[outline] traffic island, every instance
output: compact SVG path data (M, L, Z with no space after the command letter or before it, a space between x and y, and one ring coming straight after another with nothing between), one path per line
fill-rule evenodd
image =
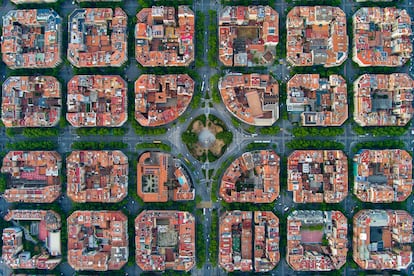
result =
M227 128L223 122L218 118L212 115L207 116L201 115L193 120L187 129L182 135L182 140L186 145L190 153L198 160L205 163L206 161L213 162L223 155L227 147L232 141L233 135Z

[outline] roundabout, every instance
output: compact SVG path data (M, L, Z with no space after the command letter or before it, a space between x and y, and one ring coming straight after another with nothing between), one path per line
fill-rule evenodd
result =
M204 114L195 118L188 127L182 134L182 141L187 147L191 155L196 159L202 162L207 162L205 161L213 162L223 155L227 147L232 141L233 135L227 128L223 121L214 115L205 116Z

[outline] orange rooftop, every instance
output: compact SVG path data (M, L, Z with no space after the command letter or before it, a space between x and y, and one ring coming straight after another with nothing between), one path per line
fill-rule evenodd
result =
M287 218L287 253L286 258L287 262L292 269L296 271L326 271L339 270L346 262L348 249L347 240L348 227L347 226L347 219L340 211L300 210L294 210Z
M192 269L196 263L195 240L195 220L193 215L188 212L179 211L153 210L148 210L140 213L135 220L135 224L136 264L144 271L154 271L158 272L168 270L188 271Z
M279 195L280 189L279 185L280 163L280 157L272 150L259 150L257 151L247 152L232 162L230 166L225 171L221 181L219 194L227 203L238 202L267 203L273 202Z
M279 41L279 16L277 12L269 6L225 6L219 13L219 26L218 30L219 46L219 60L226 66L260 66L272 64L276 56L276 47Z
M297 203L338 203L344 199L348 194L348 166L346 154L339 150L295 150L288 158L287 164L288 174L288 191L293 191L293 200Z
M73 201L82 203L87 202L91 202L114 203L119 202L126 197L128 190L128 158L120 151L88 151L74 151L66 158L67 170L67 194Z
M294 66L305 66L322 65L325 67L339 66L348 58L348 40L346 15L339 7L323 6L297 6L288 12L286 23L287 33L287 61Z
M127 120L127 85L122 77L115 75L76 75L68 82L67 99L67 112L66 117L70 124L75 127L118 127L123 125Z
M352 256L354 261L364 270L405 270L413 263L413 258L412 245L414 241L413 228L413 218L407 211L401 210L374 210L362 210L355 214L353 221L353 245L352 243L353 252Z
M161 126L169 123L175 120L185 112L192 99L194 92L194 82L190 76L186 74L172 75L152 75L143 74L135 81L135 119L143 126Z
M62 21L60 16L52 9L32 9L28 10L12 10L3 16L3 25L1 41L1 50L3 58L3 62L11 69L29 68L31 69L42 68L53 68L61 63L61 27Z
M254 271L255 272L266 272L272 270L280 261L279 244L280 239L279 232L279 219L272 212L266 211L227 211L220 217L219 230L219 265L227 272L239 271L246 272Z
M379 7L362 7L353 16L353 30L354 34L353 41L353 61L362 67L373 66L383 66L394 67L404 65L410 58L413 50L413 46L410 37L412 34L411 23L411 19L406 10L401 10L394 7L381 8Z
M144 152L139 158L137 166L137 194L141 197L144 202L166 202L170 200L177 201L194 200L195 196L195 191L188 173L182 166L180 160L175 158L169 153L150 151L152 152Z
M340 126L348 119L347 87L345 79L338 75L330 75L329 78L323 78L316 74L296 74L287 82L287 97L286 104L289 115L289 119L293 122L299 122L304 126Z
M60 119L62 102L61 97L61 88L60 84L55 77L43 76L18 76L10 77L3 82L2 89L2 121L6 127L52 127L57 125Z
M187 6L178 6L178 11L177 15L174 7L158 6L154 6L151 8L143 8L136 16L138 21L135 27L135 53L137 61L143 66L147 67L166 66L189 66L194 60L194 54L195 48L194 44L195 20L194 12Z
M365 74L359 77L354 83L354 120L361 126L405 126L411 119L414 113L413 104L413 96L414 80L407 74L401 73L388 74L390 75L380 74Z
M119 270L127 263L129 251L128 244L128 218L120 211L76 211L67 218L68 240L68 262L72 268L78 271L86 270L91 271L96 271Z
M278 83L272 76L263 74L250 74L230 73L220 79L218 86L223 102L230 113L238 119L247 124L258 126L271 126L279 119L279 88Z
M120 7L113 10L110 8L86 8L84 9L76 9L69 15L68 24L68 36L69 34L67 58L74 66L79 68L84 67L119 67L128 60L127 51L127 24L128 19L126 14Z
M387 149L385 150L362 150L355 155L354 160L354 193L362 202L383 203L400 202L404 201L411 195L413 186L412 169L412 157L407 151L398 149Z
M61 181L59 176L62 163L60 155L54 151L11 151L4 157L1 172L6 174L7 180L6 189L3 196L8 202L39 203L50 203L56 200L61 195Z

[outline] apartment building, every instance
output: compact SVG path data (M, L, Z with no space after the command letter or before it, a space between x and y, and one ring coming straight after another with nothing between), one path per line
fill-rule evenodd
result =
M246 124L258 126L272 126L279 118L279 88L278 83L272 76L263 74L252 74L230 73L220 79L218 85L222 100L228 111L235 117Z
M286 104L289 115L289 119L293 122L297 122L304 126L341 126L347 120L348 116L347 87L345 79L341 76L337 75L331 75L327 78L320 77L320 74L296 74L287 82L287 97Z
M196 262L195 241L196 236L195 227L195 219L193 215L187 212L179 211L155 210L145 210L138 215L135 221L136 264L144 271L150 271L161 272L167 270L190 271L194 266Z
M338 203L345 199L348 194L348 166L346 154L339 150L295 150L288 158L287 164L288 176L288 191L293 192L293 201L296 203Z
M195 190L190 177L185 168L181 165L181 161L173 157L171 154L162 152L150 151L152 152L145 152L140 155L137 166L137 193L144 202L156 202L179 201L194 200L195 196Z
M384 150L360 150L354 157L354 193L362 202L383 203L400 202L405 200L411 195L413 186L412 171L412 157L407 151L398 149L388 149Z
M413 229L413 218L407 211L401 210L381 210L366 209L360 211L354 215L353 224L353 259L363 270L402 270L406 269L412 264L413 260L412 244L414 240Z
M253 271L258 273L272 270L278 263L280 259L279 246L280 237L279 236L279 220L272 212L266 211L227 211L220 217L219 230L219 265L228 273L235 271L249 272Z
M288 12L286 23L287 33L287 61L294 66L306 66L321 65L325 67L332 67L341 65L348 58L348 40L346 15L339 7L323 6L297 6Z
M62 162L60 155L54 151L9 151L4 158L0 173L6 174L7 184L3 196L8 202L39 203L51 203L57 199L61 193L61 184L60 173Z
M353 61L362 67L373 66L383 66L392 67L403 66L411 57L413 46L410 37L412 33L410 16L406 10L393 7L379 8L381 7L362 7L353 16Z
M81 151L74 151L66 158L67 184L67 193L71 200L81 203L90 202L115 203L122 201L127 196L128 190L128 159L126 155L120 151L90 151L85 150Z
M359 77L354 83L354 120L361 126L405 126L411 120L414 111L413 106L413 93L414 81L408 74L402 73L395 73L391 74L365 74Z
M75 211L67 218L68 240L68 262L72 268L78 271L97 271L101 272L111 270L119 270L127 263L129 251L128 244L128 218L120 211Z
M330 271L340 269L346 262L348 248L347 247L347 219L341 212L337 211L299 210L295 210L287 217L287 253L286 258L289 265L294 271Z
M218 13L219 21L218 33L219 53L219 60L226 66L241 66L245 67L271 65L276 57L276 47L279 41L279 16L277 12L269 6L226 6Z
M182 6L178 6L178 12L174 7L158 6L153 6L150 8L144 8L136 15L137 19L137 23L135 27L135 55L138 62L145 67L168 66L189 66L194 60L195 44L194 46L195 18L194 12L187 6Z
M182 115L186 110L192 99L194 93L195 83L189 75L185 74L154 75L150 74L143 74L135 81L135 118L140 125L153 127L165 125L172 122Z
M127 120L127 85L124 79L117 75L76 75L68 82L67 97L67 111L66 118L71 125L75 127L121 127Z
M231 163L222 176L219 192L220 197L229 203L236 202L267 203L273 202L279 196L280 188L280 181L279 177L280 173L280 157L272 150L256 150L258 151L246 152Z
M114 9L108 8L90 8L76 9L69 15L68 24L68 36L69 34L68 45L67 58L73 66L80 68L91 67L120 67L128 60L127 49L127 41L128 31L127 29L128 19L126 14L120 7Z
M54 68L61 63L61 31L62 19L53 9L29 9L27 10L10 10L7 14L3 16L3 22L1 42L1 50L4 63L11 69L18 69L27 68L31 69L44 68Z
M10 210L3 219L13 223L13 227L8 227L3 229L2 239L3 243L2 248L2 261L12 269L28 269L51 270L55 269L62 260L61 243L61 219L59 214L51 210ZM28 243L32 243L32 247L27 247Z
M17 76L7 78L2 85L2 111L1 116L3 124L7 127L52 127L58 124L61 114L62 103L61 94L61 88L60 84L55 77L45 76Z

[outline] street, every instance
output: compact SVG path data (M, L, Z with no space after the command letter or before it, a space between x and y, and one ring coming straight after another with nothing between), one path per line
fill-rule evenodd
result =
M122 138L114 136L78 136L75 128L69 125L60 131L59 136L39 140L58 142L59 147L57 151L63 156L71 151L71 145L74 141L91 142L109 142L122 141L128 145L128 158L137 159L142 150L136 150L136 145L140 143L152 143L155 139L171 146L173 156L182 156L181 160L191 177L196 189L196 195L200 197L203 202L211 202L212 178L217 175L222 164L241 155L248 144L260 141L268 141L272 144L276 144L276 151L280 157L286 157L293 151L285 145L294 138L291 133L293 125L287 120L279 119L275 124L284 130L275 135L250 134L240 127L234 126L231 115L222 102L216 105L212 100L210 82L211 77L222 72L221 67L213 68L208 65L209 40L209 10L220 11L221 5L217 0L196 0L192 6L194 13L199 11L205 14L204 30L204 50L202 59L205 65L195 69L204 84L202 91L195 91L203 95L202 104L203 108L189 108L185 115L187 119L183 122L176 121L167 126L167 133L160 135L149 135L143 136L137 135L129 122L126 124L127 132ZM233 134L233 141L221 157L214 161L207 161L203 163L194 158L181 139L182 134L197 116L212 114L222 120L227 127ZM203 276L227 275L225 271L218 267L213 267L208 255L211 238L211 226L212 210L216 210L220 213L225 211L219 202L212 202L212 208L206 208L203 223L203 237L195 237L205 241L206 253L205 265L200 269L194 268L191 274ZM337 137L307 137L306 140L313 140L336 141L344 144L346 154L350 159L353 155L353 148L357 143L369 141L380 141L393 138L368 135L357 135L352 129L350 121L343 125L344 135ZM275 202L273 211L278 215L284 217L293 210L302 208L300 204L294 203L290 192L281 191L280 196ZM128 65L125 70L123 77L130 82L135 81L142 72L138 66L133 53L129 53ZM292 76L289 67L285 63L273 65L265 70L274 74L279 82L285 82ZM7 136L4 128L0 128L0 151L5 151L7 143L19 142L33 140L21 135ZM350 83L357 78L358 71L352 64L352 53L351 48L342 73ZM295 273L286 262L285 256L281 256L280 264L269 274L274 275L305 275L305 273ZM282 1L276 1L274 8L279 14L281 29L285 28L286 13L292 5ZM352 187L350 187L348 196L341 204L345 211L348 218L353 216L356 203L351 196ZM73 66L67 64L62 64L59 75L64 82L62 86L67 84L74 74ZM136 216L142 207L131 196L127 196L125 207L131 215ZM139 9L138 2L134 0L124 0L124 9L130 17L135 15ZM359 5L355 1L343 0L341 6L349 19ZM80 6L68 0L61 6L61 18L66 18L71 11ZM69 215L72 205L70 199L64 194L59 200L60 207L65 215ZM414 147L414 137L408 130L402 137L394 138L403 141L408 150ZM14 208L15 204L10 204L0 197L0 213L2 217L8 210ZM75 271L69 266L67 262L63 262L59 267L61 273L65 275L74 275ZM0 16L16 7L8 0L4 0L0 10ZM138 276L141 272L137 265L124 267L125 273ZM406 0L399 6L408 10L412 18L414 17L413 4ZM406 208L410 213L414 215L414 195L407 200ZM8 72L4 63L0 65L0 80L4 81ZM357 275L361 271L347 266L343 275ZM401 68L396 68L396 72L412 73L409 65ZM129 43L134 43L134 37L129 37ZM407 270L411 273L414 269L414 265ZM207 176L203 173L202 169L207 169ZM128 241L134 243L134 236ZM208 99L204 96L210 93ZM67 36L67 29L63 33ZM134 255L135 251L128 253ZM208 170L213 170L211 175ZM348 240L349 245L353 240ZM190 164L194 169L190 169Z

